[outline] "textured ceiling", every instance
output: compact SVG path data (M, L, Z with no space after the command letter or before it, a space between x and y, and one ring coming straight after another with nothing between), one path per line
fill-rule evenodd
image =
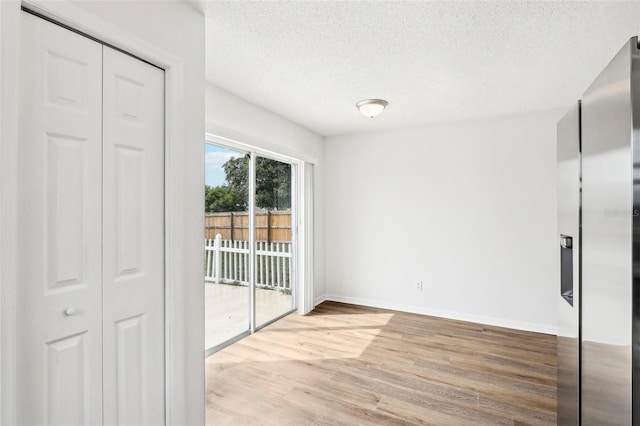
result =
M640 2L463 2L319 1L289 2L199 1L195 3L207 16L206 75L209 82L323 135L332 135L514 113L568 106L578 98L628 38L640 34ZM364 98L382 98L390 101L387 110L374 120L361 116L354 105Z

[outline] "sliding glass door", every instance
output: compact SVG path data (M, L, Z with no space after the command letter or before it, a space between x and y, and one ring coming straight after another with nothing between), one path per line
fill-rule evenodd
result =
M249 157L246 153L211 144L205 144L205 335L205 349L211 352L237 337L249 332L250 328L250 298L248 225L249 221L249 184L248 173Z
M294 222L292 218L293 205L292 200L293 168L291 164L268 158L257 156L255 164L255 242L256 246L255 267L255 320L255 324L259 327L293 310L293 276L293 241L292 234Z
M295 223L295 165L258 155L254 152L244 152L206 143L205 148L206 173L205 190L205 346L207 354L213 353L237 339L290 312L295 308L295 251L294 247Z

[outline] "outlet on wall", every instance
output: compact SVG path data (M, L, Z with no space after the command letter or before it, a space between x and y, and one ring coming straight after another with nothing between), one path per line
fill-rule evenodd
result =
M421 291L419 292L423 291L423 281L419 281L417 282L416 283L416 291Z

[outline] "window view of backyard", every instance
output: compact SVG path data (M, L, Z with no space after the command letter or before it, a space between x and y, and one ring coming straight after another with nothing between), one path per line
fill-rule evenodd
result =
M213 348L250 329L250 313L249 186L250 155L207 143L205 147L206 174L205 179L205 316L206 326L205 345L207 349ZM290 311L293 307L292 295L295 285L293 280L292 223L292 172L290 164L257 156L255 163L255 325L259 326Z

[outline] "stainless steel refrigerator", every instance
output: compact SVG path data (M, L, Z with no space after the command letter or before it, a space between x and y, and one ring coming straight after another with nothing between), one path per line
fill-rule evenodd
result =
M640 425L640 54L638 38L634 37L617 53L576 104L558 124L558 204L560 283L558 297L558 425Z

